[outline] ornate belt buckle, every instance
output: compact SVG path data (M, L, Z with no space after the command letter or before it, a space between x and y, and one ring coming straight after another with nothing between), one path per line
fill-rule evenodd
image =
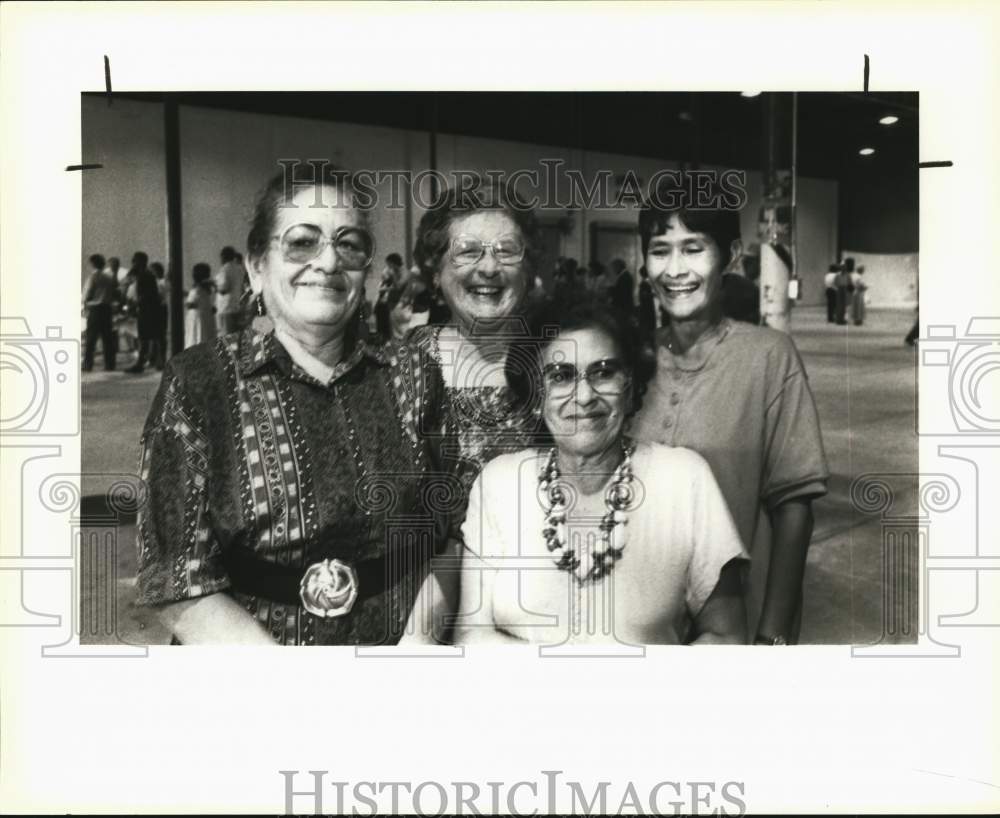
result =
M350 612L357 598L358 592L358 577L353 567L336 559L326 559L310 566L305 572L300 584L300 599L305 610L317 617L330 618L342 616Z

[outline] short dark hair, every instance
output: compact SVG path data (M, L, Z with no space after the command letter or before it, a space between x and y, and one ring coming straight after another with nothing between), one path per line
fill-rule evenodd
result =
M150 272L151 270L157 278L162 278L165 274L165 270L163 264L159 262L154 262L149 265Z
M676 178L664 177L641 207L638 223L643 255L647 252L651 238L666 232L670 219L675 216L689 230L706 235L716 244L720 252L728 260L733 242L741 239L740 219L738 210L723 207L707 208L686 207L684 203L689 200L688 192L697 189L691 178L682 173ZM724 201L718 181L712 184L707 192L713 201ZM672 207L664 204L675 202L679 205Z
M389 254L385 258L385 263L398 267L403 267L403 260L400 254L394 252Z
M194 265L192 272L192 278L195 283L202 283L208 281L211 276L211 267L206 263L202 262Z
M621 312L590 297L581 297L569 302L546 303L529 317L529 340L513 341L508 353L505 368L506 378L520 405L530 409L540 405L542 390L542 353L559 336L570 331L590 329L602 332L616 345L626 368L631 374L631 392L628 413L629 418L640 409L648 384L655 372L656 364L652 353L644 345L636 322ZM535 432L535 440L538 445L551 445L552 437L542 422Z
M359 198L364 201L352 174L338 166L329 163L317 165L315 161L306 164L298 163L291 168L290 175L288 169L284 168L273 176L256 198L250 229L247 239L247 254L251 260L258 260L267 252L277 219L278 206L289 203L297 191L309 187L330 187L351 194L355 209L361 213L364 226L368 227L368 208L359 204Z
M222 262L227 262L235 259L236 255L235 249L231 246L226 246L222 248L220 255Z
M138 264L144 269L148 266L148 255L144 252L138 251L134 253L132 260L133 265Z
M473 190L457 188L444 192L424 214L419 224L417 241L414 251L414 259L422 271L432 275L438 271L443 257L449 246L449 227L458 218L484 210L501 210L509 216L519 228L525 243L525 269L528 276L534 274L541 251L540 240L540 230L534 210L519 197L515 188L509 184L492 185L487 183Z
M96 269L100 271L104 269L105 265L105 257L100 254L93 254L89 256L89 263Z

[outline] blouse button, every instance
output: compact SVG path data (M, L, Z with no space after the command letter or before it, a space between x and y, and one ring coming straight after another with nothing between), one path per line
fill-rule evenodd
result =
M680 403L681 399L679 393L675 392L671 394L670 401L671 405L675 406Z

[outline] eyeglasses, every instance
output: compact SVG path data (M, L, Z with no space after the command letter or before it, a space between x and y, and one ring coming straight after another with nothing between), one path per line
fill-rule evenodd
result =
M571 363L555 363L546 365L543 369L543 382L547 396L554 398L564 398L574 393L580 380L585 378L592 390L601 395L612 396L624 394L631 380L629 373L618 359L603 359L590 364L582 373Z
M450 253L453 263L462 266L474 265L481 260L488 247L497 263L507 265L515 264L523 260L525 253L525 248L523 240L517 236L510 234L504 235L485 243L476 237L462 234L452 241Z
M334 250L344 269L351 270L361 270L368 266L373 259L375 250L373 237L367 230L357 227L342 227L337 229L332 238L327 238L319 227L313 224L301 223L290 226L282 234L271 237L280 241L283 256L286 261L296 263L305 263L316 259L327 245L333 245Z

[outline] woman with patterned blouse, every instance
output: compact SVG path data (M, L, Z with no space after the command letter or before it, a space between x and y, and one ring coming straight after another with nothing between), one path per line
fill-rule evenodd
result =
M143 432L141 470L150 492L138 524L138 580L141 603L158 606L162 619L181 643L392 644L398 641L436 539L433 510L425 507L427 451L418 430L425 380L413 355L398 357L368 341L358 312L375 246L349 176L327 166L319 178L273 178L259 199L248 239L248 267L258 312L272 318L274 331L263 334L251 328L191 348L170 360Z
M452 313L452 325L420 327L409 336L409 349L415 351L429 376L443 387L444 399L440 409L441 468L461 481L462 493L452 517L453 546L449 551L456 563L460 557L458 531L463 519L468 492L484 464L501 453L521 450L531 442L538 421L509 387L505 376L508 354L529 332L521 311L538 256L539 231L535 215L510 186L494 185L471 190L456 189L446 193L421 218L414 258L438 288ZM417 610L435 610L435 619L457 608L458 574L444 569L435 572L436 586L429 581ZM417 639L447 641L447 629L439 620L432 630L426 621L414 627Z

